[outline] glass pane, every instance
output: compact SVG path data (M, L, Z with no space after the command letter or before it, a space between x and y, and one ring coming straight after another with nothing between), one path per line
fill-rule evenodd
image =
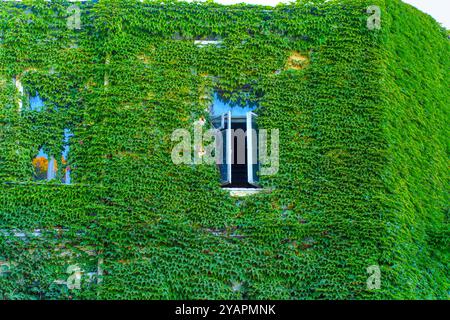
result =
M57 164L54 158L51 158L43 151L43 148L41 148L37 156L33 159L32 163L34 168L34 174L33 176L34 180L48 180L54 178L56 174L57 168ZM52 161L48 160L52 159Z
M61 159L61 162L63 169L62 183L69 184L71 183L71 169L67 162L68 161L69 149L69 140L73 135L70 131L69 129L65 129L64 132L64 146Z
M213 98L213 103L211 107L211 116L214 117L222 115L224 113L231 111L232 116L235 117L244 117L248 113L246 112L252 111L256 109L256 106L242 105L234 105L232 106L229 102L225 102L220 96L216 91Z
M222 125L222 116L218 116L211 119L211 120L213 127L217 129L221 129Z
M44 105L44 103L42 99L40 97L38 93L37 92L35 96L30 96L29 100L30 104L30 110L37 111L41 111Z

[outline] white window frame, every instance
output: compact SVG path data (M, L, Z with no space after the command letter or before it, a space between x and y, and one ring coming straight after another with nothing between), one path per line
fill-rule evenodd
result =
M22 109L23 107L23 102L22 98L24 94L24 89L19 77L20 76L16 76L14 77L13 78L13 82L16 89L19 92L20 96L18 100L18 109L19 113Z
M221 148L219 154L220 156L218 160L220 160L219 165L226 165L226 176L227 177L223 178L221 170L221 181L222 185L226 185L231 183L232 179L232 148L231 141L232 137L231 132L231 111L228 111L213 119L220 117L221 121L220 127L216 127L216 129L221 136L220 144L216 144L216 148ZM223 143L225 143L225 156L223 153L224 148ZM223 135L225 132L225 139L223 139Z
M233 117L231 110L213 118L212 120L217 120L220 116L220 126L215 128L222 137L225 136L225 138L220 138L221 144L216 146L220 149L218 160L220 160L217 165L226 165L226 176L224 177L222 169L220 170L221 174L221 182L224 187L232 183L233 146L232 148L233 138L231 126L233 119L242 119L242 117ZM246 129L247 153L247 181L250 185L259 188L258 177L254 175L254 164L259 166L258 157L258 145L256 129L253 125L253 123L258 114L250 111L245 115ZM225 143L225 147L224 149L223 143ZM224 150L226 154L223 154ZM229 187L232 189L235 187Z
M257 114L250 111L246 115L246 128L247 150L247 171L248 183L254 186L259 187L258 182L256 178L253 174L254 173L253 168L254 165L258 165L258 144L257 137L256 128L253 128L253 118L257 118Z

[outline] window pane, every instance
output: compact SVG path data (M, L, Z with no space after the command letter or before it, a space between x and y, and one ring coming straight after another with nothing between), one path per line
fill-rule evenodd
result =
M214 117L219 116L226 112L231 111L232 116L234 117L238 117L240 116L245 117L247 113L247 112L252 111L256 109L256 106L249 106L248 104L244 105L242 104L238 105L234 105L232 106L230 102L225 102L220 96L216 91L213 98L213 103L211 107L211 116Z
M35 111L41 111L44 105L45 104L37 92L36 95L32 96L31 95L29 99L30 105L30 110Z
M33 160L34 174L33 176L34 180L46 180L54 178L57 170L57 166L56 162L54 158L48 156L41 147L38 154ZM49 161L50 158L53 161Z
M69 140L73 135L70 131L69 129L65 129L64 132L64 146L61 159L62 167L64 168L63 170L62 183L69 184L71 183L71 169L67 162L68 161L69 149Z
M221 131L222 139L222 163L218 166L221 174L221 180L222 184L231 183L231 113L227 112L224 116L224 126Z

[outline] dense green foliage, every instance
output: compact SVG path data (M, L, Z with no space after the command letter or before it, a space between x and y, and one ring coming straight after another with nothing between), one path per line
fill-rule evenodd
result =
M0 297L6 299L182 299L313 299L446 298L448 293L448 128L449 45L446 34L431 18L396 0L311 1L272 8L259 6L113 0L81 4L81 30L67 28L69 1L41 1L25 3L0 3L0 231L0 261L7 270L0 275ZM243 88L250 88L250 99L258 104L258 126L280 129L280 169L276 175L262 177L262 184L270 191L237 200L220 188L218 169L212 165L173 165L171 133L178 128L193 129L193 122L207 114L213 90L220 90L233 101L242 97ZM71 129L69 161L74 183L34 182L32 160L43 145L48 154L60 154L63 147L63 130ZM21 97L11 79L19 77L27 92L38 92L45 100L44 111L27 110L27 96ZM84 271L81 289L70 290L54 280L68 279L67 267L77 263ZM366 7L376 4L382 8L382 29L368 30ZM368 290L366 269L373 264L381 267L381 289ZM223 39L222 46L195 46L194 39ZM305 58L302 67L289 68L289 58L294 54ZM86 273L101 270L97 280L90 281ZM24 107L18 112L18 100L23 99Z
M388 5L386 9L390 14L386 22L390 31L386 47L388 51L388 66L384 84L387 94L383 119L383 133L388 143L386 154L388 161L382 176L385 186L384 194L381 201L386 206L382 218L386 224L386 232L383 238L386 244L382 260L389 263L389 292L392 297L417 298L449 297L449 246L450 232L448 222L449 207L448 188L449 183L448 166L449 128L449 88L450 82L448 70L450 63L449 46L444 29L440 28L432 18L423 14L417 14L417 10L409 6Z

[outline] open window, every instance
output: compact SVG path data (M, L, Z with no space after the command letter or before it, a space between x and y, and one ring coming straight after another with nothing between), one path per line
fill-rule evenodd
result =
M218 93L215 93L211 110L212 124L219 134L219 139L216 139L218 152L217 163L221 176L221 180L223 187L232 188L253 188L258 187L258 172L259 168L256 118L256 114L253 112L256 107L248 104L232 104L223 100Z
M38 181L50 180L54 179L56 175L57 167L56 161L53 156L50 156L45 152L43 147L41 147L37 155L33 160L33 165L34 171L33 180Z

